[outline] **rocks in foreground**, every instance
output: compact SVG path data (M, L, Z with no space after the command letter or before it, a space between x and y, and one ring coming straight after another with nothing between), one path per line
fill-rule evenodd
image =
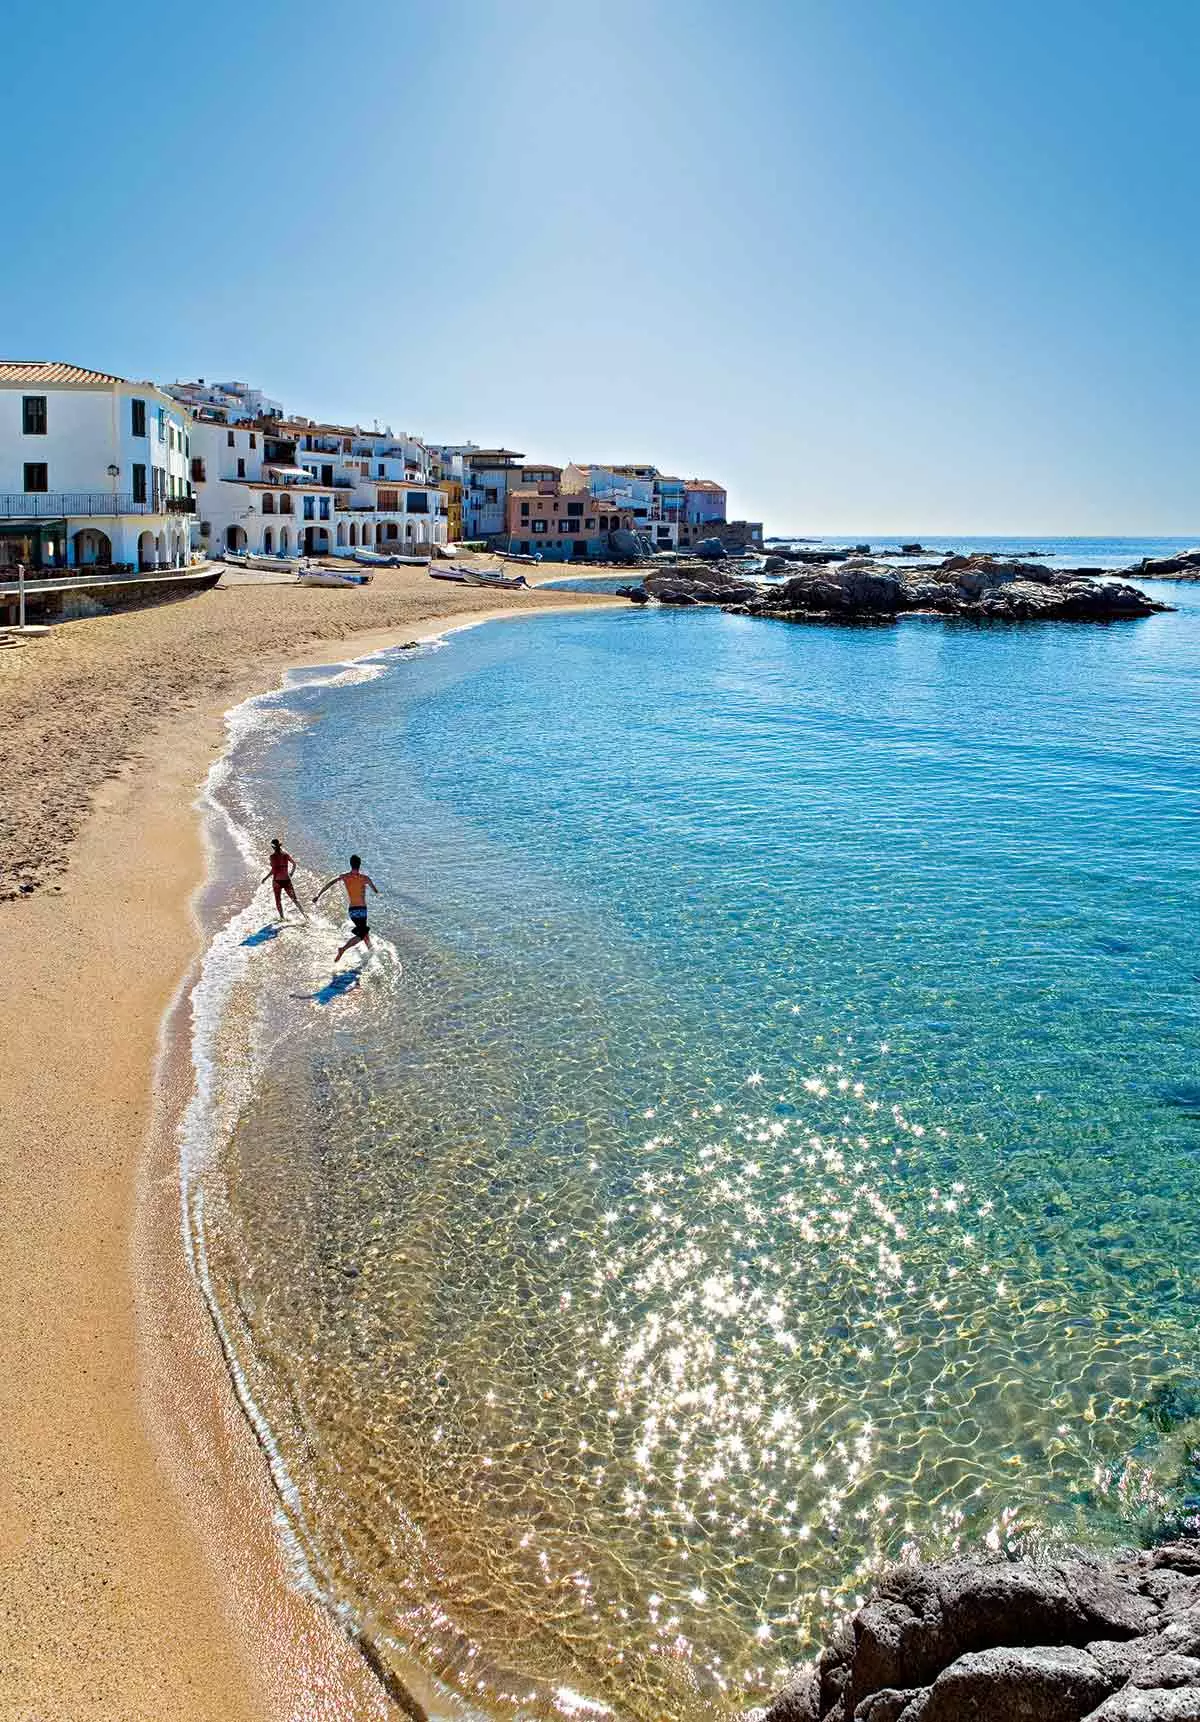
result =
M1200 1722L1200 1544L1185 1541L1121 1560L1094 1563L1080 1559L1048 1563L961 1560L895 1568L813 1663L800 1669L761 1717L766 1722L1085 1722Z
M937 614L989 621L1066 620L1116 620L1143 616L1171 608L1125 582L1096 580L1073 571L1056 571L1036 563L1000 560L985 556L951 556L934 566L904 568L862 557L806 567L777 586L749 581L743 573L714 564L699 571L675 569L647 574L642 585L647 596L669 605L716 604L740 614L787 621L892 622L905 613Z

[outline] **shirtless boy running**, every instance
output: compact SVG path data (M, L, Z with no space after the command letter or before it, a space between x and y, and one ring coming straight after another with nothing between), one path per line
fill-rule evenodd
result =
M350 921L354 930L351 936L338 951L334 959L334 966L350 948L361 941L371 948L367 912L366 892L368 887L377 895L379 890L369 876L361 871L361 858L353 854L350 859L350 870L329 880L317 893L313 900L315 905L326 891L339 882L346 888Z

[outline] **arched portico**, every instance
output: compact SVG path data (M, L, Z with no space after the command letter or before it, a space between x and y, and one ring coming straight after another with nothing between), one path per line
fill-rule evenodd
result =
M111 541L105 533L96 528L79 529L72 537L72 554L74 565L78 567L87 567L110 564L112 560L112 548Z
M155 545L154 536L149 530L145 530L140 533L137 544L138 568L141 573L152 569L156 566L155 557Z
M247 542L245 529L237 524L226 525L224 536L226 549L236 552L245 549ZM149 536L143 533L143 537Z

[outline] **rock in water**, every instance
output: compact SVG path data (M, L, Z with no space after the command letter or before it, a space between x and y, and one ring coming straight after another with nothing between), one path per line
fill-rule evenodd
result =
M1045 1563L959 1559L933 1565L899 1566L882 1579L874 1595L840 1629L816 1661L799 1668L765 1713L764 1722L1083 1722L1200 1722L1200 1544L1187 1542L1106 1562L1074 1559Z

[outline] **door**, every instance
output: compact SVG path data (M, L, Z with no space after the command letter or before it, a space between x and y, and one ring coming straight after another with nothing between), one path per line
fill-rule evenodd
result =
M324 486L332 487L333 483L333 466L330 464L324 464L321 469L321 481Z

